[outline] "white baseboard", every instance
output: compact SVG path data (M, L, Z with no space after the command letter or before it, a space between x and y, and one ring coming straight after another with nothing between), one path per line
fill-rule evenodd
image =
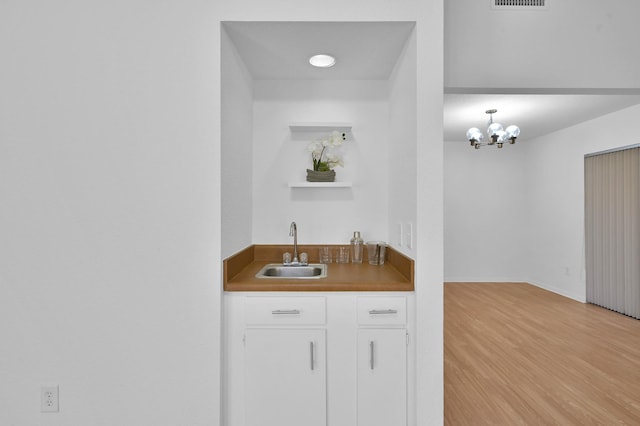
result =
M443 282L462 283L466 282L473 283L504 283L523 282L527 281L520 278L498 277L485 278L479 279L477 277L459 278L455 277L453 278L445 278Z
M452 283L471 283L475 284L490 283L527 283L543 289L574 300L582 303L586 303L586 297L583 295L578 295L567 292L562 289L529 279L530 280L519 278L510 278L498 277L489 279L487 278L480 279L476 278L445 278L445 284L449 282Z
M560 295L577 301L582 303L586 303L586 299L585 295L578 295L570 293L556 287L552 286L532 280L527 280L527 282L533 285L538 287L555 293Z

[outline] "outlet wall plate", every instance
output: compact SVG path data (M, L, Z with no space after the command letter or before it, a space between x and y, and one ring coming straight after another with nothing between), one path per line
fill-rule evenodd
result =
M59 412L59 388L56 384L55 386L42 386L40 392L41 412Z
M413 226L410 222L406 224L405 229L405 238L404 240L407 248L412 249L413 247Z

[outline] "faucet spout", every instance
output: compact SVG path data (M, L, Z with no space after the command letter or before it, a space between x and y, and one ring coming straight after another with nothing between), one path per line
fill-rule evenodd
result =
M295 222L291 222L289 236L294 236L293 255L292 263L294 264L298 264L299 262L298 256L297 235L297 226Z

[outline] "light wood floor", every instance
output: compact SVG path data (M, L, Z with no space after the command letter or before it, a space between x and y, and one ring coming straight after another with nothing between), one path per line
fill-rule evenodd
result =
M527 284L446 283L444 289L444 363L445 425L640 425L640 321L588 304L583 304Z

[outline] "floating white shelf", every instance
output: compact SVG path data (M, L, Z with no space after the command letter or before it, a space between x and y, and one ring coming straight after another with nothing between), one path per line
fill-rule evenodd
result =
M352 123L340 122L300 122L298 123L290 123L289 127L292 132L323 132L336 130L342 132L350 132L352 127Z
M305 181L301 182L290 182L288 186L291 188L343 188L352 187L352 182L345 181L331 182L310 182Z

